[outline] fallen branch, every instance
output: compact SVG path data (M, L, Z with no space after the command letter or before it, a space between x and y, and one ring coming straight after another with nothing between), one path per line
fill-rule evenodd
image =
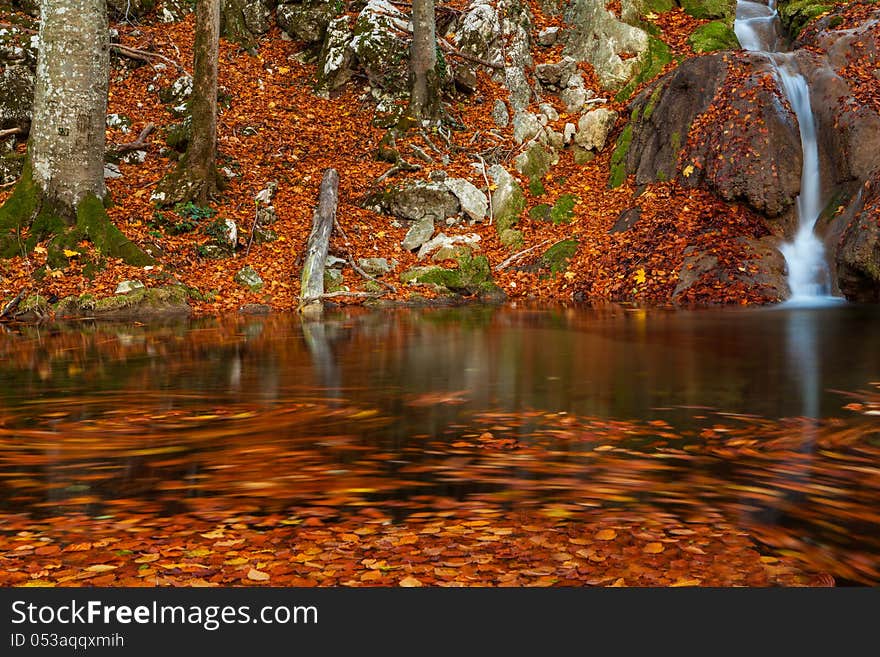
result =
M172 65L180 73L190 75L183 66L171 59L161 54L142 50L118 44L111 44L111 50L122 56L138 61L150 63L152 59L159 59Z
M337 291L335 292L323 293L319 295L302 298L298 307L299 312L309 305L317 304L324 299L342 297L365 298L377 298L385 295L380 292L359 292Z
M440 48L447 54L490 68L497 70L501 70L505 68L503 64L489 61L463 52L453 46L449 42L442 38L438 38L437 42Z
M149 146L145 139L156 129L154 123L148 123L134 141L118 145L108 151L108 155L117 156L129 152L140 150L147 150Z
M361 268L354 260L349 247L349 240L347 235L343 229L337 218L335 218L334 223L335 227L343 238L346 248L346 254L348 262L354 271L366 279L376 283L385 287L392 293L398 292L394 286L384 281L378 279L370 275Z
M413 164L401 160L399 163L392 166L384 173L376 179L374 185L377 185L384 180L384 179L402 171L417 171L422 169L421 165Z
M481 166L482 173L487 190L489 217L489 225L493 225L494 215L494 211L492 199L492 190L488 178L486 164L481 154L476 155L479 159Z
M514 262L520 259L531 252L550 242L552 240L548 239L540 243L516 253L512 255L495 267L495 271L500 271L507 267Z
M0 130L0 139L4 138L8 136L18 134L22 134L26 131L21 127L15 127L7 129Z

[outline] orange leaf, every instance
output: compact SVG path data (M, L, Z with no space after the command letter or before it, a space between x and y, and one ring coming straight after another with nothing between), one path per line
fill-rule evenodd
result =
M617 536L617 532L612 529L603 529L596 533L594 537L596 540L605 541L609 541L614 540Z
M251 568L248 572L247 576L249 580L260 581L265 581L270 579L270 574Z
M399 586L404 587L419 587L423 586L422 582L416 578L411 576L408 576L399 581Z
M655 554L663 552L665 550L665 546L659 542L651 542L647 543L643 549L644 552L650 554Z

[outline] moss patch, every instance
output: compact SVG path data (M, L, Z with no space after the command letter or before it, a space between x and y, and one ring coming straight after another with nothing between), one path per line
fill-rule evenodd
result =
M626 161L633 134L632 120L623 130L618 138L610 160L609 188L614 188L619 187L625 181L627 174L626 165Z
M574 207L577 202L577 196L570 194L563 194L559 196L550 213L550 218L554 224L569 223L572 219L574 215Z
M736 7L736 0L678 0L684 12L693 17L700 19L727 19L732 22Z
M649 37L648 47L643 56L642 62L638 72L616 95L616 100L622 102L628 99L636 88L644 82L652 79L660 73L666 64L672 61L672 53L668 45L655 37Z
M806 25L819 16L833 9L833 5L816 2L816 0L782 0L779 4L778 11L781 24L787 32L792 38L796 37L803 29Z
M554 244L543 253L538 262L540 269L549 269L552 274L556 274L565 270L576 252L579 245L578 241L574 239L567 239Z
M695 52L702 53L724 50L731 50L738 49L740 45L733 29L725 23L721 21L715 21L701 25L695 30L688 39Z

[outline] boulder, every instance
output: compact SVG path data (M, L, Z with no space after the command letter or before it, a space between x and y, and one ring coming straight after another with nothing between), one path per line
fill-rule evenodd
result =
M497 187L492 193L492 205L496 229L500 235L506 230L511 228L518 222L519 218L525 207L525 198L521 187L514 177L501 166L497 164L489 168L488 172Z
M358 266L369 275L376 277L380 277L391 272L398 264L396 260L389 261L385 258L360 258L358 261Z
M254 291L258 290L263 286L264 282L257 272L249 265L241 269L235 274L234 279L235 282Z
M458 200L462 211L474 222L482 221L486 217L488 210L488 200L485 194L474 185L465 179L461 178L452 178L445 181L446 186L455 196Z
M604 108L598 108L587 113L580 117L574 138L574 142L584 149L599 152L605 147L606 140L613 129L618 116L617 112Z
M295 40L301 41L307 44L316 44L322 41L331 22L338 14L337 8L339 5L333 0L304 0L300 2L292 3L286 2L279 4L276 10L276 21L279 27Z
M473 233L469 234L448 236L440 232L437 236L423 243L419 249L417 256L420 260L432 254L441 254L441 256L433 259L447 259L461 254L460 247L466 247L470 250L475 250L479 249L480 235Z
M331 92L337 89L347 82L353 74L352 66L354 55L349 46L353 36L350 20L344 15L332 20L328 25L323 44L318 57L315 88L318 95L328 97Z
M447 186L445 181L437 182L419 182L392 189L381 194L379 200L380 210L399 218L412 221L416 221L425 217L440 220L456 215L460 210L460 205L457 197Z
M120 295L128 294L145 288L145 285L141 281L135 280L125 280L118 283L114 293Z
M420 247L431 239L434 231L434 216L427 215L414 222L406 234L401 244L403 249L411 251Z
M369 0L356 19L354 30L354 36L348 46L371 83L394 93L407 91L409 71L407 53L409 49L409 39L400 35L408 30L409 17L386 0Z

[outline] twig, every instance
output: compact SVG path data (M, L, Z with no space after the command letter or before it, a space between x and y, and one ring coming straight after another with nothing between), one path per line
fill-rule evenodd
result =
M427 163L430 163L434 161L432 157L428 154L420 147L414 144L409 144L410 148L418 158Z
M422 169L421 165L413 164L401 160L399 163L392 166L387 171L377 178L374 184L378 184L388 177L396 174L402 171L417 171Z
M607 98L594 98L586 100L583 104L586 105L590 105L600 103L604 103L608 102Z
M420 128L420 133L422 137L429 147L435 152L441 155L444 153L435 145L426 132L424 128Z
M482 174L487 188L488 205L489 213L489 225L492 225L494 220L494 211L492 199L492 193L491 186L488 179L486 164L481 154L476 154L479 160L481 165Z
M495 271L500 271L529 253L534 250L550 242L552 240L548 239L540 243L516 253L512 255L495 267Z
M170 64L176 68L178 72L189 75L185 68L173 60L161 54L142 50L118 44L112 44L110 49L117 52L119 55L140 61L148 61L152 58L160 59Z
M17 184L18 183L18 179L17 179L13 181L0 184L0 188L5 188L13 186Z
M354 271L366 279L376 283L385 287L393 293L397 292L396 288L392 285L384 281L378 279L370 275L366 272L358 265L355 262L349 247L349 239L339 222L338 217L334 219L334 224L336 229L343 238L345 244L347 260Z
M256 227L259 220L259 201L255 201L255 213L253 222L250 231L248 242L244 256L247 257L249 253L254 237Z

